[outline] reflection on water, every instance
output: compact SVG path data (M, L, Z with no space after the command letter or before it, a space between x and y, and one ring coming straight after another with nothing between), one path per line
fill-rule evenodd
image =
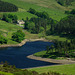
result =
M4 61L2 62L7 61L12 65L14 65L18 68L26 68L35 67L42 66L51 65L55 65L52 63L44 62L42 61L34 60L26 58L26 56L27 56L40 51L45 50L47 45L51 45L53 43L40 41L37 41L33 42L28 42L24 45L21 47L12 47L4 48L0 48L0 61Z

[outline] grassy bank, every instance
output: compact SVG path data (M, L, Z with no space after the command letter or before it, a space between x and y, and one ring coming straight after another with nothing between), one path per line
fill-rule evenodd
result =
M61 74L74 75L75 75L75 64L71 64L67 65L62 65L52 66L42 67L29 69L28 70L32 71L36 71L40 73L54 71L52 72L57 72Z
M51 59L63 60L63 59L67 59L67 57L65 57L65 54L62 55L62 53L55 53L55 52L52 52L53 53L49 52L48 54L47 51L41 51L34 54L34 56L38 56L38 57L51 58ZM64 56L62 57L62 56ZM61 56L62 55L62 56Z
M12 75L14 74L10 73L0 71L0 74L7 75Z
M48 40L53 40L64 41L69 40L65 37L61 37L58 35L49 35L51 36L46 36L44 37Z

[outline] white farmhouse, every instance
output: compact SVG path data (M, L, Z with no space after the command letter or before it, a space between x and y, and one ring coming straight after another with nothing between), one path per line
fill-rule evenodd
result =
M20 25L24 24L25 22L23 20L19 20L16 22Z

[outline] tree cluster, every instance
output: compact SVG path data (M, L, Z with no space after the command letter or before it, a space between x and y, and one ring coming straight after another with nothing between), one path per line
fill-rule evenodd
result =
M0 36L0 44L7 44L8 40L6 39L7 38L1 35Z
M55 0L61 5L66 6L71 5L71 2L75 1L75 0Z
M26 29L32 33L36 33L37 34L44 31L46 34L47 28L48 26L49 28L51 24L55 24L56 22L56 21L50 18L46 19L42 18L39 17L39 18L32 17L30 20L25 20L24 30L25 29Z
M22 30L17 30L19 31L13 33L12 36L12 40L20 43L23 39L24 41L25 36L24 32L20 31Z
M7 22L10 23L17 23L18 17L16 15L8 14L3 14L2 20Z
M0 64L2 64L2 66L0 66L0 71L10 73L12 73L20 71L20 69L17 69L15 65L9 65L9 64L6 60L4 63L2 60ZM5 75L5 74L4 73L4 75Z
M75 9L70 10L72 11L65 11L65 14L73 14L74 16L75 12Z
M53 25L52 24L49 32L50 34L52 31L52 34L60 34L58 35L62 34L71 35L75 35L75 15L70 15L60 20L57 24Z
M70 15L64 18L62 18L58 23L57 21L50 18L44 19L46 18L37 17L39 18L32 17L29 21L28 17L25 21L24 29L25 29L31 32L32 33L38 33L36 34L43 32L47 35L53 34L57 34L62 35L62 34L69 35L75 35L74 31L75 33L75 15ZM74 13L73 11L75 10L72 10L71 13L73 12Z
M71 15L67 17L60 20L60 22L59 22L55 25L54 29L56 33L61 34L63 33L68 34L75 35L75 15Z
M47 19L49 18L49 14L48 13L44 11L42 12L38 12L34 9L31 8L27 11L33 14L38 16L39 17Z
M75 50L74 51L75 47L75 39L72 39L71 42L65 41L66 42L56 41L54 42L55 50L59 51L58 52L66 54L66 56L70 56L70 55L72 52L73 55L71 55L73 57L75 57L75 52L74 54L73 53Z
M18 11L18 7L13 4L6 2L4 2L0 0L0 12L14 12Z
M75 58L75 52L74 54L75 48L75 39L71 39L71 41L69 43L67 40L63 42L61 41L54 40L54 45L48 46L46 48L47 52L45 53L50 53L51 55L51 53L56 54L56 56L61 57L65 56L63 57L71 57Z

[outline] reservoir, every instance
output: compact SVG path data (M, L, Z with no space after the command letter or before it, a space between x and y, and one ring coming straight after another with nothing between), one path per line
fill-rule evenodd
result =
M28 42L21 47L12 47L4 48L0 48L0 62L3 61L3 62L7 61L8 62L12 65L14 65L18 68L28 68L35 67L44 66L51 65L55 65L55 63L44 62L42 61L34 60L27 58L27 56L40 51L45 50L46 50L46 46L53 44L54 43L49 42L37 41L33 42Z

